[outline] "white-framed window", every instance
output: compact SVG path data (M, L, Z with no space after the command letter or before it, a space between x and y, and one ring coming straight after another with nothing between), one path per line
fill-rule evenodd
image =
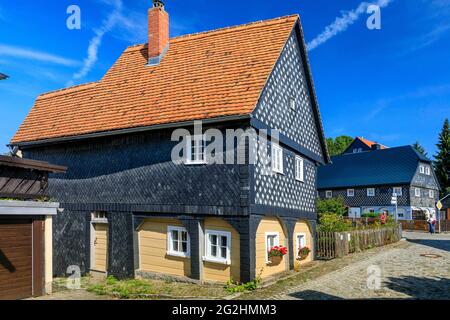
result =
M183 257L190 257L190 240L189 235L186 229L182 227L172 226L168 226L167 237L168 241L167 248L167 254L169 255Z
M420 165L419 170L421 174L424 174L425 172L425 167L422 165Z
M274 172L281 173L282 175L283 171L283 150L279 145L273 144L272 145L272 168Z
M415 197L420 197L421 196L421 192L420 188L417 188L416 186L415 191Z
M402 188L400 187L394 187L393 190L393 194L397 196L402 196Z
M290 108L294 110L296 110L296 101L295 97L290 97L289 104L290 102Z
M431 175L431 172L430 167L426 166L428 167L425 167L425 174L427 175Z
M296 156L295 159L295 176L296 180L303 182L304 182L304 159L298 156Z
M105 212L94 212L91 214L91 218L92 222L105 223L107 223L108 222L107 217L107 213Z
M429 198L435 199L434 198L434 190L429 190Z
M189 164L205 164L206 162L206 140L204 135L198 135L196 136L191 136L187 137L186 142L187 140L187 146L186 148L187 152L187 156L186 163Z
M277 232L267 232L265 233L266 243L266 260L268 263L269 259L268 254L269 252L273 247L278 246L280 245L279 240L279 233Z
M367 196L370 197L374 197L375 195L375 188L367 188Z
M296 254L298 257L299 250L302 248L306 247L306 234L304 233L297 233L296 236Z
M360 153L364 150L361 148L354 148L353 151L353 153Z
M354 197L355 194L355 190L353 189L347 189L347 196L350 197Z
M333 196L333 192L331 190L327 190L326 193L326 195L325 195L327 199L331 199Z
M231 265L231 234L230 232L215 230L205 230L205 253L204 260L206 261L224 264Z

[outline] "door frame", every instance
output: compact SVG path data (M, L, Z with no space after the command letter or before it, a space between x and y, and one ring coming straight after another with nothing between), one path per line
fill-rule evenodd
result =
M96 231L95 226L103 224L108 226L108 232L107 236L108 244L107 253L109 253L109 224L106 213L93 212L91 215L90 228L90 271L108 274L108 270L104 271L101 271L96 269L95 260L95 245ZM106 262L106 269L108 269L108 262L107 260ZM107 259L108 261L108 256L107 254ZM99 218L99 214L101 215Z

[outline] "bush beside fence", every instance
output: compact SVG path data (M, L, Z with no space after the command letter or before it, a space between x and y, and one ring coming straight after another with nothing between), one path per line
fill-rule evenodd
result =
M316 257L319 259L332 259L345 256L351 253L363 251L372 248L386 245L397 242L402 238L402 227L400 224L395 227L390 227L374 229L347 231L349 232L322 232L318 231L316 234Z

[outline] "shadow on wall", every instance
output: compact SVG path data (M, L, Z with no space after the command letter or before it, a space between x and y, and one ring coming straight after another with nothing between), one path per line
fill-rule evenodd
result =
M441 250L450 252L450 240L434 240L414 239L408 239L408 242L419 244Z
M6 256L2 250L0 248L0 266L2 266L6 269L11 273L13 273L17 270L16 269L9 259Z
M306 300L343 300L343 298L317 291L311 290L304 290L306 291L297 292L289 294L289 296L295 298L295 299Z
M411 276L407 276L405 277L389 277L384 285L391 290L409 295L411 299L428 300L450 300L450 278L426 278Z

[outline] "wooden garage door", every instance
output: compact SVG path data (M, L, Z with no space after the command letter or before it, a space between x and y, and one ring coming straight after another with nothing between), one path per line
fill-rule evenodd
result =
M32 226L31 222L9 222L0 220L0 299L18 299L30 297L32 294Z

